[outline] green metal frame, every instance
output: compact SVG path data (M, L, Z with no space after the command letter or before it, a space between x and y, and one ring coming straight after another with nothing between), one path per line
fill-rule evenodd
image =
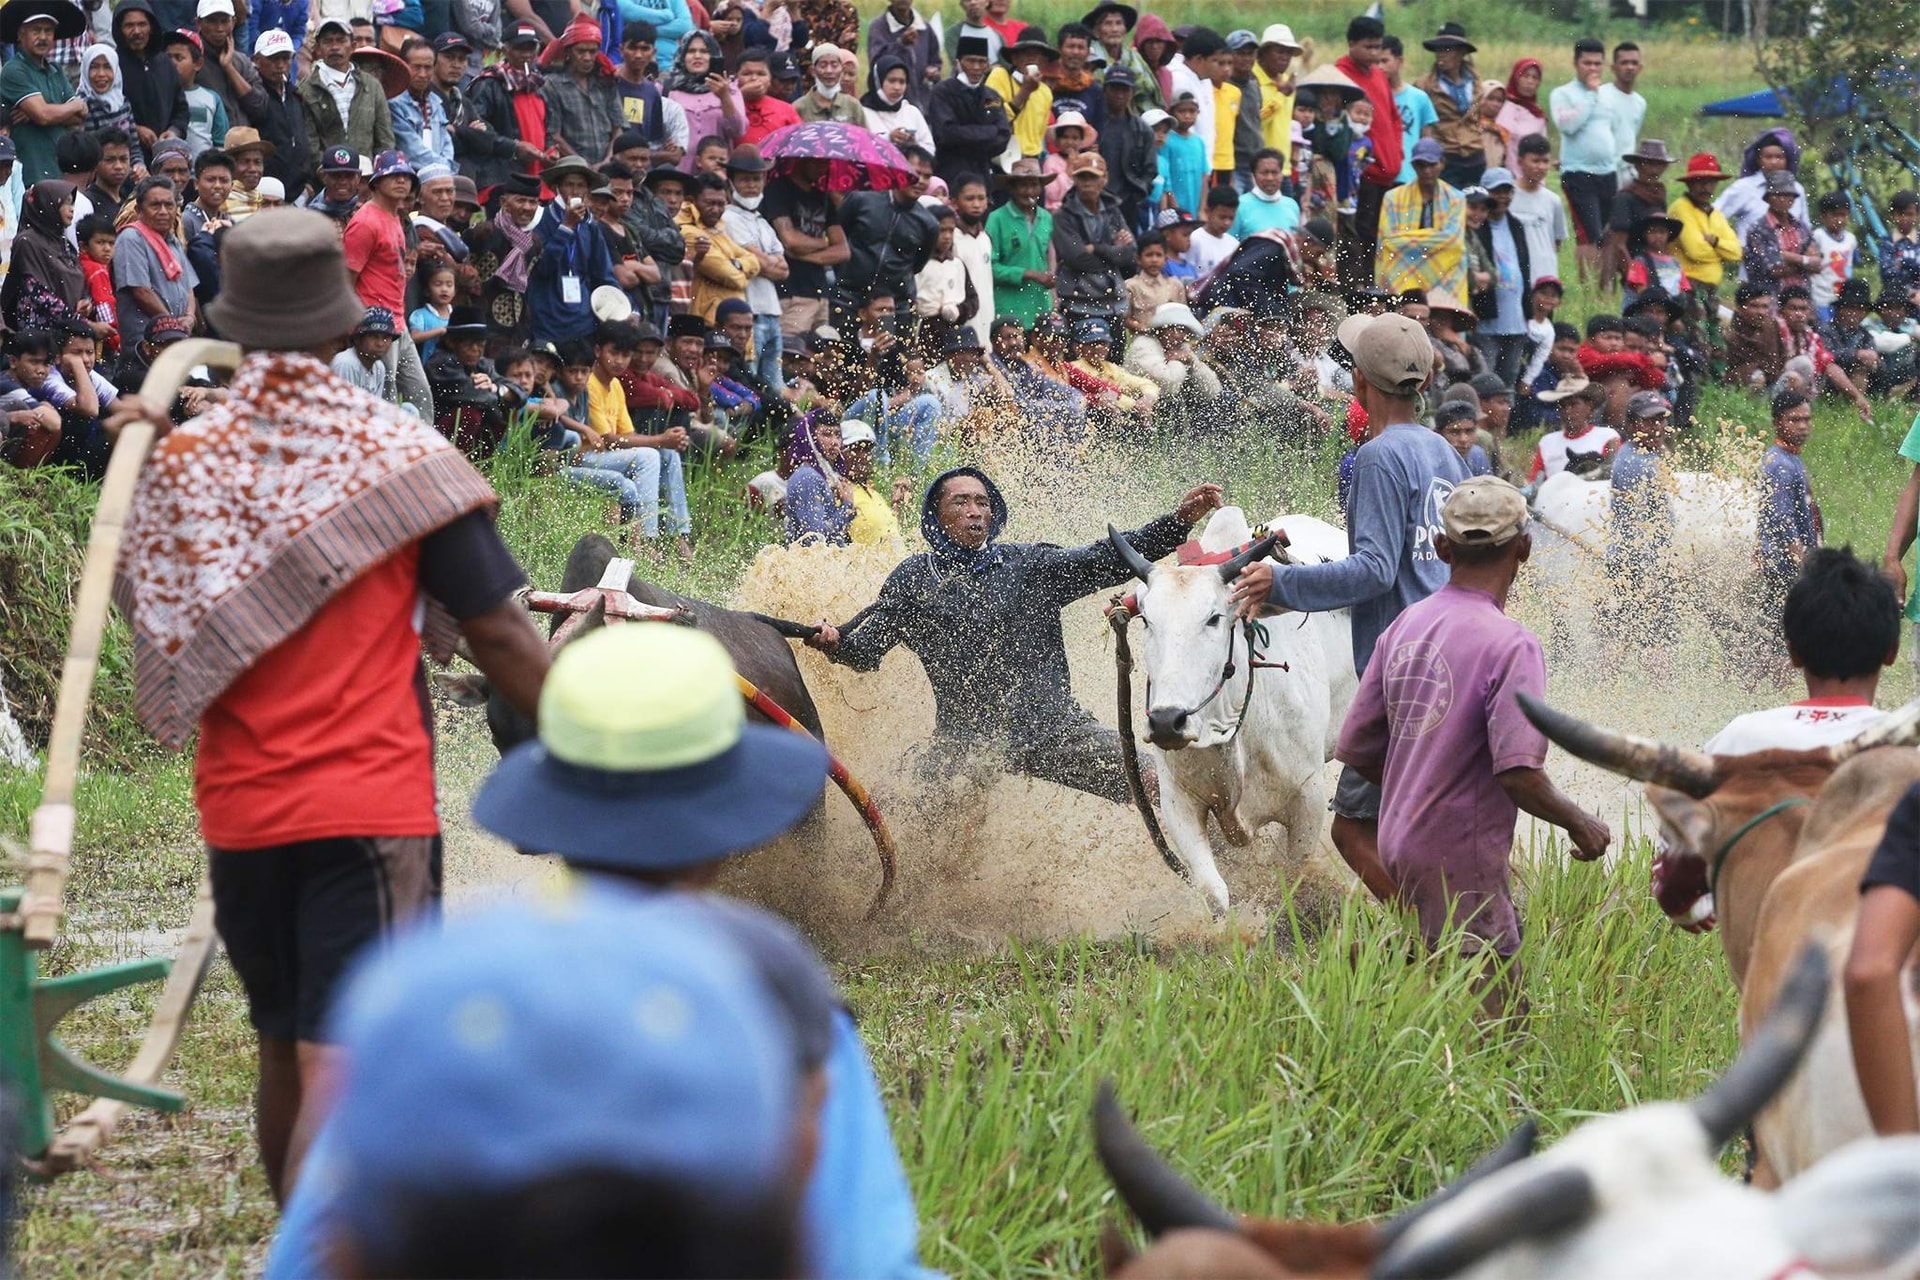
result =
M80 1059L53 1034L59 1023L71 1011L95 997L136 984L166 979L173 965L169 959L147 959L55 978L38 977L35 950L27 946L17 912L25 890L17 886L0 889L0 1077L17 1100L20 1115L19 1150L31 1160L44 1155L57 1132L50 1093L62 1089L166 1112L182 1111L186 1099L173 1090L134 1084Z

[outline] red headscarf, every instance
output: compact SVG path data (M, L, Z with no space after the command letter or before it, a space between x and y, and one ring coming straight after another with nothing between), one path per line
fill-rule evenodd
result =
M1515 63L1506 85L1506 92L1508 101L1522 107L1537 118L1544 118L1545 113L1537 100L1537 91L1532 95L1523 95L1518 88L1518 77L1524 70L1531 69L1543 76L1543 65L1537 58L1522 58Z

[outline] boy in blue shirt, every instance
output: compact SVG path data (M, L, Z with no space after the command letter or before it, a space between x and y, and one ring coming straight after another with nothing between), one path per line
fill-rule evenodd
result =
M1759 585L1767 632L1778 632L1779 612L1808 552L1820 545L1822 532L1819 506L1812 493L1809 475L1801 454L1811 432L1812 406L1807 395L1789 390L1773 398L1771 413L1775 439L1764 456L1760 478L1761 500L1757 525Z
M1654 658L1663 655L1676 632L1673 575L1663 572L1661 563L1670 547L1675 520L1671 478L1665 465L1671 430L1671 404L1659 391L1636 392L1627 403L1625 441L1614 454L1611 476L1611 501L1606 565L1611 587L1606 615L1609 633L1623 641L1631 632L1633 645Z

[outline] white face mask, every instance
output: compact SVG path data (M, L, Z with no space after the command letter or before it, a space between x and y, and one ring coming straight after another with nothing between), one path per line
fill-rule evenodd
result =
M879 91L881 99L891 106L897 106L906 96L904 88L897 94L890 91L883 85Z
M841 91L840 81L836 79L830 83L816 78L815 82L816 92L821 98L831 101L835 99Z
M956 78L962 83L969 88L978 87L981 82L969 76L964 71L956 72Z
M764 198L764 193L750 197L744 196L736 193L733 197L734 204L752 212L759 208Z

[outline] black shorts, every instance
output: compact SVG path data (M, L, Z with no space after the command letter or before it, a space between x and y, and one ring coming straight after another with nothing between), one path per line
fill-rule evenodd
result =
M438 835L414 837L345 837L240 851L208 849L216 929L247 994L252 1025L263 1039L322 1042L338 985L361 949L419 915L438 911L443 858Z
M1573 221L1578 244L1599 246L1605 239L1612 203L1617 191L1618 180L1615 174L1599 174L1563 172L1561 176L1562 188Z

